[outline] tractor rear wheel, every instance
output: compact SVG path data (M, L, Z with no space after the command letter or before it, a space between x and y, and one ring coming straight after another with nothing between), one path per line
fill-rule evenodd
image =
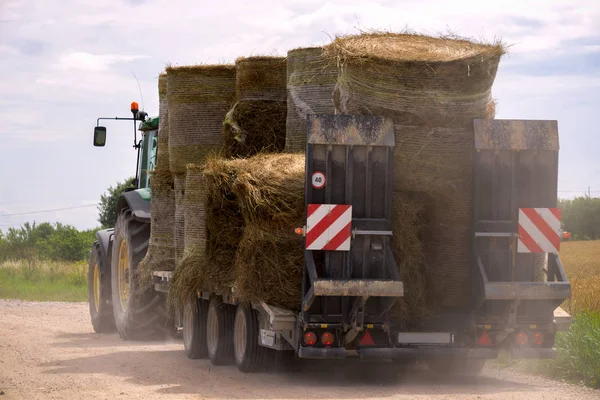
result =
M108 260L102 258L98 243L93 243L88 264L88 299L90 316L92 325L95 332L100 333L110 333L116 331L112 304L110 274L107 263Z
M116 327L121 338L125 340L140 340L163 339L174 335L175 323L169 316L166 306L166 299L164 295L155 291L151 285L143 287L139 284L137 277L137 269L148 249L150 234L150 224L141 222L134 219L130 210L126 209L119 213L115 227L112 250L111 276L113 307Z

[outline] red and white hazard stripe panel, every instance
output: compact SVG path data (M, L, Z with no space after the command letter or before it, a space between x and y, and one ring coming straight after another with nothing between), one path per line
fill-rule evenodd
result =
M518 231L519 238L518 245L518 253L558 253L560 246L561 210L557 208L519 208Z
M324 204L309 204L307 208L306 249L311 250L349 251L351 240L352 206L348 205Z

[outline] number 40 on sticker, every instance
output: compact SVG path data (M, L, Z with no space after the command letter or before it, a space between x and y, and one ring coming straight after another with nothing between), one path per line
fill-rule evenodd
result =
M312 184L313 188L318 189L320 189L324 187L326 183L326 178L325 174L319 171L317 171L312 174Z

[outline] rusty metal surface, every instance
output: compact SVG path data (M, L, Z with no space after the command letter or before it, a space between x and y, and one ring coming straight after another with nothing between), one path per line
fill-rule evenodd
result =
M559 151L559 142L557 121L551 120L494 120L476 119L474 122L475 149L515 150L548 150Z
M308 142L314 144L362 145L381 146L394 146L395 142L394 135L394 125L392 120L383 117L371 116L347 115L308 115Z
M314 292L316 296L361 296L384 297L402 297L404 294L403 283L399 281L365 280L333 280L319 279L314 282Z

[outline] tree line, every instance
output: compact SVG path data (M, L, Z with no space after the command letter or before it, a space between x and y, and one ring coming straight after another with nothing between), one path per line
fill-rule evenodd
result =
M566 199L560 200L558 206L562 211L562 223L563 229L571 233L572 240L595 240L600 239L600 198L596 198L588 196L584 196L571 199Z
M100 224L98 228L83 230L79 230L72 226L60 223L26 223L19 228L10 228L4 231L0 230L0 262L11 260L29 260L40 259L58 261L79 261L88 259L91 246L95 239L96 232L101 229L114 227L116 219L116 207L119 196L126 190L133 187L133 178L128 178L123 182L119 182L114 186L109 187L100 199L98 220Z

